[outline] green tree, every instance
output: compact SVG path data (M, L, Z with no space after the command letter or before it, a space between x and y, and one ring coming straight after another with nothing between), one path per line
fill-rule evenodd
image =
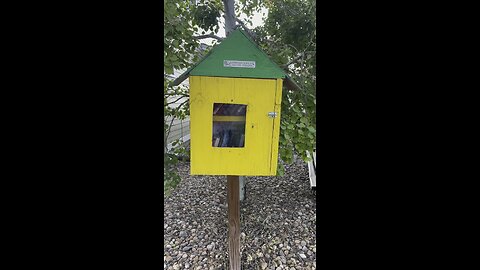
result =
M234 20L246 30L266 53L279 65L287 71L300 87L300 91L283 91L280 141L279 152L281 160L288 163L292 161L294 153L307 160L306 151L311 151L315 148L316 118L316 21L315 6L317 1L309 0L280 0L276 1L238 0L235 7L236 17L244 13L248 18L244 21ZM188 90L180 86L170 86L171 81L167 75L172 74L174 69L186 69L199 60L199 56L196 50L199 46L199 40L210 37L222 40L213 34L219 29L219 18L224 15L224 3L219 0L186 1L174 0L165 0L164 5L164 107L165 117L181 119L189 115L187 100L175 109L170 107L167 98L172 97L188 97ZM174 154L164 150L165 156L164 172L166 183L179 181L174 169L177 161ZM266 8L268 12L264 25L254 29L250 29L245 25L250 22L254 11L259 11ZM164 120L164 135L169 134L170 124ZM279 174L283 174L283 164L279 162ZM195 32L200 32L201 36L196 36ZM182 151L180 147L177 151Z
M309 160L306 151L312 152L316 146L316 1L310 0L280 0L278 1L264 1L263 5L268 11L268 15L263 26L255 28L256 41L264 51L271 56L273 60L288 72L301 89L300 91L284 91L282 98L282 107L280 141L279 149L280 159L288 163L292 161L294 152L305 161ZM258 9L258 1L244 1L247 11ZM280 171L284 170L280 163Z

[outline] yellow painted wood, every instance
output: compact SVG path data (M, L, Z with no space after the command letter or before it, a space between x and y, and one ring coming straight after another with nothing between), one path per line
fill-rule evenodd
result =
M275 104L275 110L274 110L277 114L277 118L274 118L273 131L272 147L271 168L271 175L276 175L277 171L278 159L278 153L279 137L280 127L281 111L282 89L282 79L277 79L276 81Z
M190 76L190 105L191 159L191 175L236 175L249 176L256 175L261 176L274 175L276 171L276 161L272 163L272 155L278 156L278 138L280 118L280 108L276 94L281 86L281 80L271 79L232 78L222 77ZM213 103L239 104L247 105L246 115L245 146L232 148L212 147L213 107ZM268 112L277 112L277 118L268 117ZM275 139L277 143L273 143Z
M213 121L224 122L232 122L245 121L246 117L244 116L223 116L215 115L217 116L213 116Z

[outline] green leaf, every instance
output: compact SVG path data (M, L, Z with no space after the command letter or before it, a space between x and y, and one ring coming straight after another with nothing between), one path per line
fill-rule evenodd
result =
M166 66L164 67L165 69L165 73L168 74L173 74L174 72L173 73L173 68L170 66Z
M278 163L277 168L277 176L284 176L284 171L285 173L284 169L284 166L280 163Z
M305 155L304 157L302 154L302 159L304 162L308 162L311 161L311 158Z

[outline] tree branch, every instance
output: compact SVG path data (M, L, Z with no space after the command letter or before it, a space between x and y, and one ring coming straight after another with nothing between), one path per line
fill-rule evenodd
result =
M285 68L292 64L297 62L298 60L302 59L303 56L308 53L313 53L316 51L305 51L298 55L289 62L287 64L280 66L284 68Z
M304 56L304 53L302 53L300 54L291 60L291 61L284 65L281 66L283 67L287 67L292 64L299 60L300 59Z
M285 44L285 46L287 46L288 48L288 46L293 48L295 51L295 53L298 53L299 51L297 48L292 45L288 44ZM279 42L281 41L276 41Z
M189 97L189 94L188 93L178 92L170 92L168 93L164 93L164 97L168 98L173 97L180 96L185 97Z
M240 20L241 19L236 18L236 21L247 31L250 36L252 36L256 41L257 37L256 34L245 25L245 23Z
M183 95L182 94L179 98L174 101L171 102L167 102L166 106L167 105L174 104L175 103L181 99L187 97Z
M221 41L225 38L222 38L213 34L207 34L205 35L195 36L192 38L199 39L212 38L216 39L220 41Z
M245 28L248 29L245 24L244 22L237 18L236 17L236 21Z

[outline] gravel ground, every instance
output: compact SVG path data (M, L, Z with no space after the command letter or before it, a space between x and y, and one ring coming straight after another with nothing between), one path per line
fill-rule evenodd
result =
M241 225L241 261L242 269L316 269L316 207L315 192L310 189L307 164L297 159L293 164L286 166L286 174L282 177L247 177L246 200L240 205ZM227 233L228 227L226 196L226 176L189 176L189 162L180 162L179 171L182 180L169 197L164 199L164 269L228 269Z

